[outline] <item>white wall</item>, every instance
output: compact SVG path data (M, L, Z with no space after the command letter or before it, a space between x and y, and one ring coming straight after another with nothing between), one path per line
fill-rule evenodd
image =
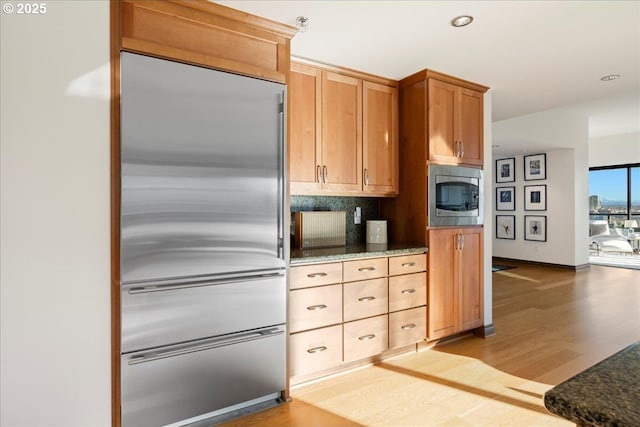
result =
M548 111L493 123L494 139L498 135L500 140L511 138L528 139L538 146L546 144L553 149L540 151L546 153L546 179L538 181L524 181L524 155L539 154L535 152L503 157L515 157L516 183L507 183L493 184L492 199L493 214L492 219L495 225L495 215L516 215L516 240L496 239L493 235L493 256L507 258L571 266L580 266L588 263L588 120L584 117L558 112ZM547 242L524 241L524 215L545 215L547 219ZM547 211L524 211L524 185L547 185ZM495 211L496 187L515 186L516 211ZM493 164L495 174L495 160L501 157L495 157Z
M628 134L616 135L589 139L589 167L607 166L627 164L640 163L640 133L630 133Z
M66 95L67 88L73 80L109 62L109 5L107 0L46 1L47 12L38 16L1 13L1 273L0 277L1 323L0 425L5 426L110 426L110 334L109 99ZM99 86L101 81L90 82L88 88Z
M493 178L492 157L492 91L488 90L484 96L484 134L483 138L484 146L484 189L485 199L484 214L484 244L483 248L484 254L484 264L483 268L484 274L484 320L483 325L488 326L493 323L492 284L492 237L494 233L493 229L492 200L491 195Z

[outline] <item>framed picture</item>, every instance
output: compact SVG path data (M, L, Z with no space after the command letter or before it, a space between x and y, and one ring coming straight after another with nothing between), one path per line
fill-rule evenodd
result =
M524 196L525 198L524 209L528 211L544 211L547 209L546 196L546 185L533 185L529 186L524 186Z
M515 158L496 159L496 183L511 182L515 182Z
M496 211L515 211L515 187L496 187Z
M535 180L542 180L546 179L546 154L538 154L532 155L524 156L524 178L526 181Z
M496 215L496 239L506 239L515 240L515 215Z
M525 215L525 219L524 223L525 227L525 232L524 239L531 241L539 241L546 242L547 230L547 216L533 216Z

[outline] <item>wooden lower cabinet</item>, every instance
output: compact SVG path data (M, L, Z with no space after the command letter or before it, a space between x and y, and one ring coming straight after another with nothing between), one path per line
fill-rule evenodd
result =
M380 257L296 266L290 267L289 316L289 373L295 383L304 381L354 366L360 361L367 362L391 349L406 347L425 340L427 319L426 309L427 293L427 255L422 253L408 255Z
M295 334L292 334L289 339L289 372L291 376L299 376L309 374L313 372L320 371L340 365L342 363L343 351L343 345L342 324L333 326Z
M349 362L376 355L385 351L388 347L388 317L387 314L379 316L346 323L343 325L344 331L344 361Z
M429 340L437 339L481 326L483 321L483 284L482 265L483 253L482 249L483 231L481 227L469 227L467 228L453 228L431 229L428 233L429 250L428 289L428 336Z
M426 323L427 315L425 306L392 313L389 314L389 348L398 348L418 342L423 341L426 336Z

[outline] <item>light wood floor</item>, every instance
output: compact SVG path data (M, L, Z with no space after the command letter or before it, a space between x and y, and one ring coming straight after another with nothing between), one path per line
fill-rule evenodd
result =
M575 424L549 414L544 407L542 400L544 393L554 385L572 376L632 343L640 340L640 270L594 266L588 271L578 272L514 263L518 268L493 273L493 291L495 336L485 339L470 336L423 351L390 359L383 363L292 388L293 401L270 410L229 422L224 426L386 426L571 426Z

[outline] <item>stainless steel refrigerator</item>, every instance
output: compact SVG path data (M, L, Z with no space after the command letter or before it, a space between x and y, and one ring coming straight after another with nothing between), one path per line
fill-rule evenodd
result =
M286 341L286 274L284 229L285 161L285 85L131 53L121 53L121 420L123 426L159 426L207 417L278 399L285 387Z

